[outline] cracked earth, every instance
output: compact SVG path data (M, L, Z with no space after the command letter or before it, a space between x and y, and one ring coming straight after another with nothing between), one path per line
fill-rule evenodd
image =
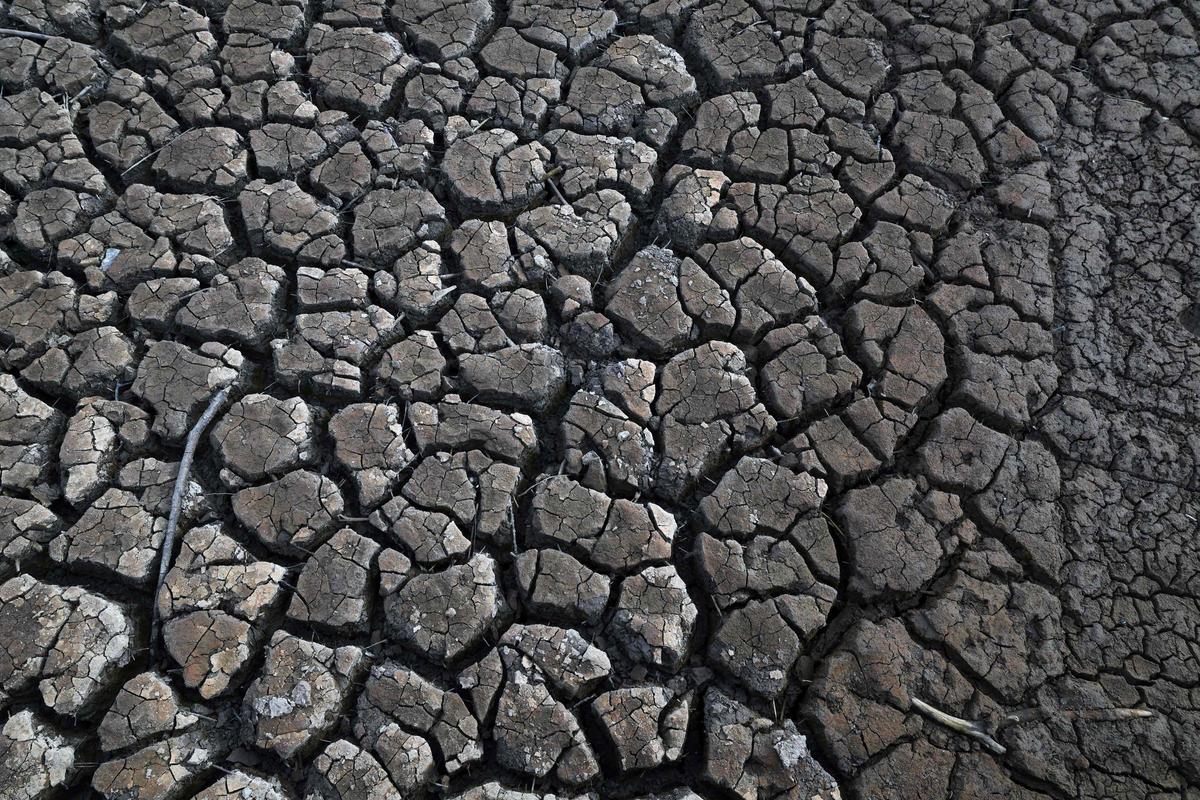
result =
M8 0L0 5L0 792L1 800L384 800L388 798L666 800L1198 800L1200 763L1200 4L1178 0Z

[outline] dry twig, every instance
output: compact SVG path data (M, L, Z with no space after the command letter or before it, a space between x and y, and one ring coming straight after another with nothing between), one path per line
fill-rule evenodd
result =
M1004 716L996 726L997 732L1009 726L1054 718L1089 721L1114 721L1151 718L1155 713L1149 709L1129 708L1107 708L1050 710L1035 707L1018 710ZM911 703L913 708L931 720L949 729L976 739L995 754L1003 755L1007 749L990 735L981 723L969 721L946 713L913 696Z
M1002 729L1011 725L1023 724L1053 718L1069 720L1105 722L1152 718L1156 714L1150 709L1116 707L1110 708L1070 709L1051 711L1034 707L1019 710L1006 715L998 724L998 728Z
M9 28L0 28L0 36L12 36L24 38L37 41L48 41L53 37L49 35L36 32Z
M950 715L913 696L911 700L912 707L931 720L949 729L976 739L995 754L1002 755L1006 752L1006 748L987 733L979 723L966 720Z
M151 618L150 648L152 662L157 656L157 645L161 624L157 611L159 594L171 565L174 543L191 466L201 435L224 404L229 394L229 387L225 387L212 396L206 409L189 432L185 444L184 452L180 461L173 491L167 526L161 550L158 579L152 599Z

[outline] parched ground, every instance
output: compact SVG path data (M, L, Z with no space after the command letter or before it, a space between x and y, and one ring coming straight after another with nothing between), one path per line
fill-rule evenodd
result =
M386 800L390 798L691 800L1198 800L1200 792L1200 3L1184 0L7 0L0 16L0 800ZM192 432L196 461L174 489Z

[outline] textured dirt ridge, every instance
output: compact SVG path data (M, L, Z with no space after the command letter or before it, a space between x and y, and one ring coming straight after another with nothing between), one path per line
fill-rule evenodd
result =
M888 800L1200 800L1200 3L1174 0L5 0L0 10L0 800L235 800Z

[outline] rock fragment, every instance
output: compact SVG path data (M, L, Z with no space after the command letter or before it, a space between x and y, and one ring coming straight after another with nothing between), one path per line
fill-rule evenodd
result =
M357 258L365 259L381 267L390 266L392 261L406 252L419 242L437 238L447 230L447 224L444 209L428 191L413 187L402 187L397 189L377 189L368 193L357 206L351 236L353 251Z
M653 768L677 759L681 756L688 723L689 711L686 698L677 698L670 689L658 686L647 686L613 690L600 694L592 704L592 711L599 719L610 744L616 750L620 769L624 772Z
M373 575L376 571L375 558L381 548L378 544L347 529L341 529L317 549L301 570L288 611L288 617L300 622L346 634L365 632L370 620Z
M79 769L76 762L76 744L71 738L60 733L48 722L28 709L12 715L0 731L0 780L4 781L8 795L14 800L42 800L65 788L71 781Z
M42 504L18 498L5 497L0 499L0 578L7 578L19 571L22 561L33 561L42 556L46 544L58 534L62 526L62 520Z
M552 476L539 480L532 503L531 533L555 547L564 548L595 569L603 572L637 570L647 565L662 564L669 559L677 525L674 515L654 503L639 504L625 499L614 500L565 476Z
M306 786L309 796L322 800L385 800L396 795L398 791L386 772L375 757L349 740L340 739L331 743L313 760Z
M240 189L248 180L248 159L246 147L240 135L233 129L222 127L204 127L187 130L173 139L155 156L152 168L156 178L173 191L224 194Z
M610 631L631 658L656 668L673 671L679 668L689 652L693 630L698 613L683 581L673 567L648 567L622 582L616 611L610 623Z
M192 529L183 538L180 550L157 598L159 619L164 620L163 635L167 653L182 667L184 685L198 690L202 698L211 699L234 687L242 680L249 661L257 652L261 636L260 629L269 614L274 613L284 600L283 585L286 570L280 565L254 559L250 552L212 525Z
M365 666L363 651L359 647L345 646L334 649L293 636L283 631L276 631L267 647L265 664L260 677L250 684L243 698L243 726L256 746L272 752L286 760L306 754L336 726L348 701L351 686Z
M166 518L150 513L133 493L112 487L86 508L77 522L51 542L49 550L52 560L86 571L92 571L142 586L148 585L157 573L156 567L167 524Z
M239 770L233 770L194 796L195 800L291 800L292 794L284 786L278 778L265 778Z
M77 411L69 420L59 451L59 463L64 476L63 485L64 499L76 506L92 501L115 481L119 456L139 451L149 443L149 414L137 407L126 403L96 397L82 400Z
M658 491L669 497L678 497L690 489L729 453L748 448L764 440L774 428L775 423L759 400L748 375L748 364L744 351L729 342L715 341L684 351L675 356L662 368L659 392L653 409L662 418L657 438L664 454L658 469Z
M506 214L524 208L545 191L546 163L551 155L540 143L520 144L517 135L509 131L492 129L456 139L444 156L443 168L453 194L462 208L469 212L488 214Z
M344 508L344 501L334 482L329 478L307 470L295 470L272 482L240 490L232 498L233 512L240 522L269 548L282 554L303 554L316 548L332 533Z
M704 715L705 725L703 767L703 778L745 800L764 800L769 797L782 796L836 800L840 795L836 781L821 766L811 754L806 737L798 732L790 719L780 726L756 716L751 709L716 688L707 690L704 699Z
M27 393L10 374L0 375L0 485L10 490L27 490L46 502L57 494L57 490L49 483L53 446L64 426L64 418L62 413Z
M138 633L136 623L121 606L101 596L78 587L65 588L39 581L30 575L23 573L0 585L0 624L13 635L3 649L4 657L0 664L0 702L9 703L13 697L36 687L45 705L58 714L89 716L119 678L120 670L133 661Z
M484 757L477 722L459 695L442 689L398 664L386 662L372 668L358 700L355 733L375 754L401 791L413 791L433 781L435 766L429 740L436 741L438 749L438 765L447 773L452 775Z
M557 350L545 344L525 344L506 347L490 353L465 354L459 359L460 375L467 391L481 400L516 409L528 408L540 413L546 411L559 397L566 384L566 368L562 354Z
M181 733L196 725L200 720L199 716L181 702L178 694L163 675L156 672L145 672L132 677L122 686L113 703L101 721L99 730L101 746L105 751L121 750L164 733Z
M313 457L314 437L312 414L308 406L302 399L294 397L282 401L264 394L251 394L243 397L232 404L209 433L209 440L224 464L223 476L227 484L234 485L248 481L255 481L287 472L308 462Z
M348 404L329 421L329 432L334 441L334 457L352 477L357 488L360 506L365 509L374 508L390 495L390 490L400 473L415 458L405 442L399 410L393 404Z
M494 631L506 608L495 563L489 556L478 554L464 564L448 567L440 572L413 575L398 591L384 598L384 610L389 630L401 642L413 648L424 656L438 663L453 663L479 644L485 636Z
M196 350L174 342L160 340L150 345L138 368L131 391L155 409L152 431L167 441L180 443L207 405L212 395L223 388L238 386L243 379L247 366L243 355L231 347L214 342L203 344Z
M516 565L517 577L524 603L528 609L539 616L553 620L559 618L571 622L597 623L609 600L610 582L607 577L588 568L571 556L556 550L527 550L518 557Z
M177 800L188 796L188 786L194 784L232 749L233 740L228 731L218 728L206 728L171 737L160 742L148 745L126 756L107 761L99 765L92 777L91 786L103 796L112 800L129 798L133 800Z
M330 106L352 113L364 113L376 117L390 104L396 85L417 66L416 59L406 53L402 45L390 34L373 31L367 28L335 28L319 23L310 28L305 49L313 55L308 72L321 98Z

